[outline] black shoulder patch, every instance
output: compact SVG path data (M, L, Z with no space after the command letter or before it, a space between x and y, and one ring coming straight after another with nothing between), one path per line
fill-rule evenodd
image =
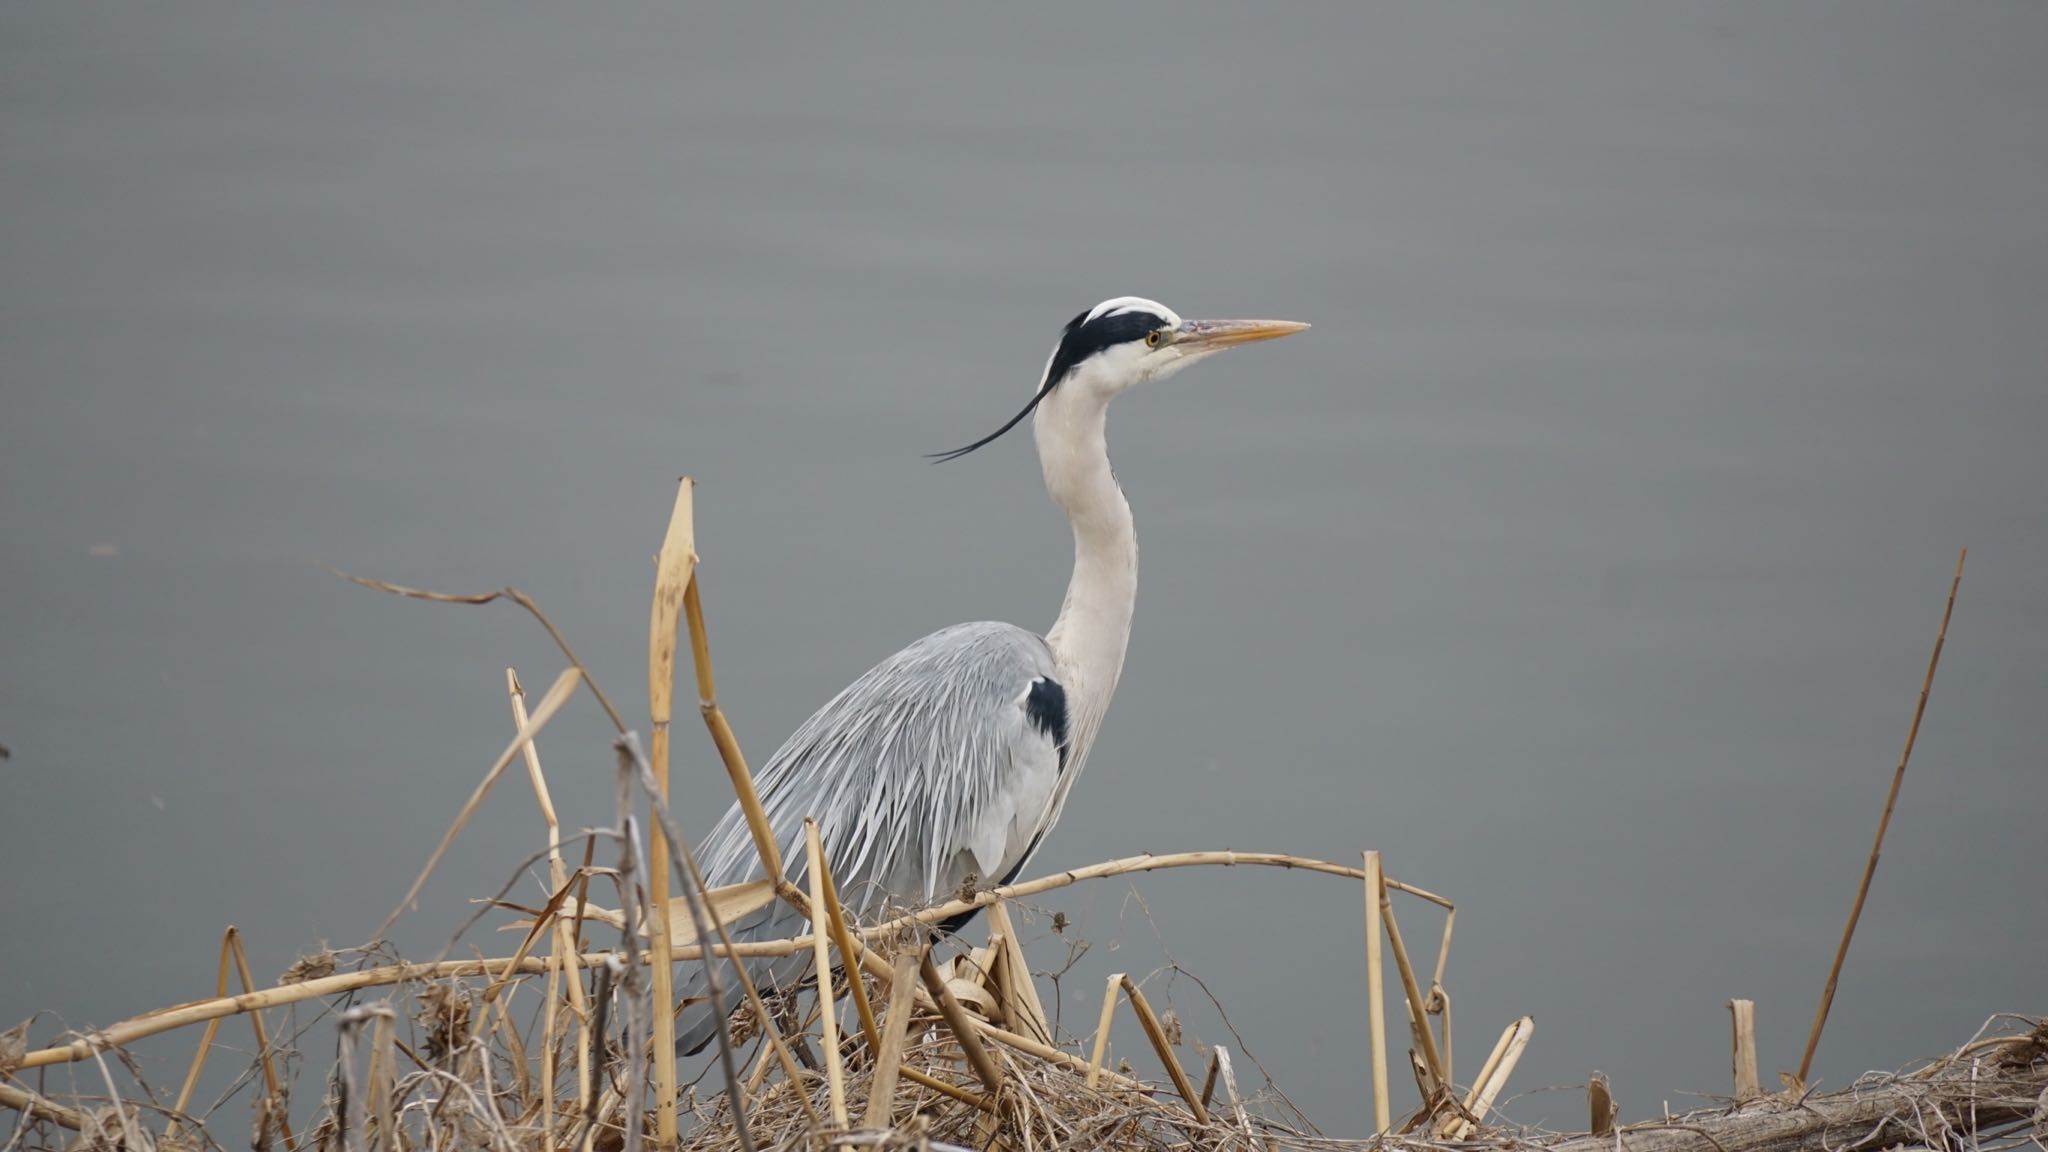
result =
M1058 682L1048 677L1040 677L1031 682L1024 704L1028 719L1034 726L1051 737L1056 745L1060 767L1064 770L1068 756L1069 722L1065 690Z
M1091 356L1115 345L1143 339L1149 333L1166 325L1164 318L1148 311L1139 310L1108 315L1089 322L1083 312L1067 325L1047 372L1045 386L1048 390L1056 386L1079 365Z

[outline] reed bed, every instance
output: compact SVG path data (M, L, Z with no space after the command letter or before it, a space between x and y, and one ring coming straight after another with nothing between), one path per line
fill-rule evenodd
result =
M1907 1143L1931 1149L2016 1147L2048 1137L2048 1027L2035 1019L1997 1018L1955 1054L1822 1097L1790 1078L1785 1091L1766 1095L1757 1083L1753 1005L1731 1000L1735 1091L1727 1106L1621 1126L1604 1080L1589 1085L1589 1127L1580 1134L1508 1128L1494 1111L1535 1028L1528 1016L1511 1021L1470 1080L1457 1077L1445 974L1457 911L1452 900L1390 876L1379 852L1364 852L1360 867L1281 854L1222 851L1133 856L979 892L872 924L853 924L842 910L814 825L806 825L807 889L778 879L709 890L667 807L674 666L686 634L702 717L772 877L785 875L741 749L718 705L696 569L692 484L681 481L656 570L649 648L651 742L647 749L538 605L516 589L456 596L349 576L380 592L453 604L515 603L547 629L567 663L531 709L518 673L505 670L511 736L375 938L359 949L308 956L268 987L253 980L236 928L224 932L214 994L31 1049L28 1024L0 1033L0 1107L14 1114L1 1149L222 1149L244 1142L259 1152L639 1152L644 1148L751 1152L758 1148L1193 1149L1543 1147L1582 1152L1841 1152ZM1090 1034L1063 1035L1047 1012L1011 910L1017 902L1091 880L1183 867L1270 867L1360 884L1366 931L1359 1016L1368 1027L1370 1131L1356 1140L1329 1139L1307 1127L1276 1092L1243 1093L1230 1048L1191 1046L1131 975L1110 976ZM505 956L404 962L384 940L482 802L517 761L523 768L545 831L544 843L451 939L489 918L517 944ZM537 738L578 692L591 696L615 727L616 798L612 825L566 837L555 812ZM702 1084L679 1085L673 1051L673 967L725 954L810 956L812 981L803 989L710 986L722 1024L715 1063ZM246 1016L253 1052L239 1081L254 1104L246 1129L194 1096L232 1016ZM176 1095L151 1085L132 1049L140 1041L203 1025ZM802 937L735 944L723 923L780 899L810 922ZM1433 967L1418 970L1399 925L1396 896L1442 913ZM1419 1107L1395 1118L1386 1034L1391 981ZM1161 1076L1143 1079L1126 1058L1111 1064L1110 1031L1121 1015L1137 1023ZM930 926L968 909L987 909L977 939L939 940ZM536 905L508 899L513 884L544 863L548 895ZM49 1070L73 1065L69 1091L48 1088Z

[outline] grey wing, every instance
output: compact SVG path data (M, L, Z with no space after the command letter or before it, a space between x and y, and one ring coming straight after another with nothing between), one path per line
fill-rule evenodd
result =
M849 913L870 921L888 909L928 905L952 893L970 873L991 884L1015 874L1049 828L1065 757L1067 730L1064 690L1055 678L1054 658L1041 637L1010 624L983 622L955 626L926 636L870 669L806 721L756 775L757 789L791 881L807 883L801 823L807 815L817 819L830 869ZM699 853L708 883L717 888L764 875L741 811L735 803L707 838ZM769 939L804 932L802 919L780 902L731 926L736 938ZM709 1041L712 1024L702 1006L684 1012L678 1048L690 1053ZM748 965L756 980L779 985L803 973L807 956ZM686 994L700 990L701 971L686 985Z

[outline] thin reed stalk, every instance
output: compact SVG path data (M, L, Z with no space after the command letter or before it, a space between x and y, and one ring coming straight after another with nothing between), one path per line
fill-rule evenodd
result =
M165 1128L165 1141L174 1140L181 1128L180 1121L187 1113L193 1093L202 1074L219 1029L220 1019L208 1021ZM229 974L237 928L231 924L225 929L220 945L216 985L216 997L224 997L228 994Z
M1380 896L1381 910L1389 945L1394 957L1407 1001L1411 1027L1430 1072L1439 1085L1449 1084L1442 1059L1424 1012L1424 1005L1389 896L1383 888Z
M415 906L419 894L438 865L484 800L495 783L514 758L539 732L567 700L582 679L582 670L574 664L560 673L529 719L475 787L471 795L448 828L404 897L373 934L373 940L383 940L392 926L407 909Z
M582 1095L588 1082L587 1057L588 1007L584 1000L573 922L558 915L551 916L551 943L544 991L541 1060L542 1121L544 1138L550 1148L554 1147L556 1122L555 1095L557 1045L561 1008L558 990L566 983L571 1010L578 1023L578 1112L588 1105ZM537 740L528 740L521 751L540 814L547 829L550 890L556 893L567 892L571 881L560 848L560 827L538 751ZM515 670L506 668L508 698L517 733L530 723L523 686Z
M803 822L813 917L814 965L820 1015L821 1041L827 1068L828 1095L834 1126L842 1131L850 1125L845 1095L845 1073L839 1048L838 1011L834 996L829 946L830 930L824 919L826 866L817 822L807 816ZM846 956L847 971L857 980L858 972L851 956Z
M250 1011L251 1028L259 1049L259 1059L267 1094L266 1099L283 1138L287 1152L294 1152L297 1144L290 1125L284 1090L276 1070L272 1046L260 1011ZM239 931L230 925L226 936L244 993L254 993L256 988ZM93 1054L96 1060L100 1054L97 1049Z
M1967 555L1965 548L1960 550L1939 629L1913 713L1900 758L1894 772L1869 856L1861 877L1822 995L1796 1077L1798 1084L1805 1084L1833 1002L1844 961L1864 906L1927 704L1945 641Z

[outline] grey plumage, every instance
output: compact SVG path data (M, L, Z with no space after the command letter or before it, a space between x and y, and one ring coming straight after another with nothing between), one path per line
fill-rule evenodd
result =
M1020 869L1055 814L1062 759L1052 734L1026 714L1033 683L1054 678L1054 657L1043 637L1006 623L980 622L952 626L924 637L870 669L809 718L757 773L756 784L789 878L801 888L807 881L801 824L807 815L818 819L828 865L850 915L868 922L887 909L928 905L955 892L970 872L991 885ZM708 885L718 887L760 878L764 874L743 815L735 803L704 842L700 855ZM800 916L780 901L728 926L735 940L781 939L807 930ZM805 974L810 957L750 959L747 973L763 986L784 986ZM687 1054L703 1048L715 1031L707 1003L686 1007L678 1022L678 1049ZM681 995L704 995L702 968L692 964ZM737 986L728 968L721 984Z

